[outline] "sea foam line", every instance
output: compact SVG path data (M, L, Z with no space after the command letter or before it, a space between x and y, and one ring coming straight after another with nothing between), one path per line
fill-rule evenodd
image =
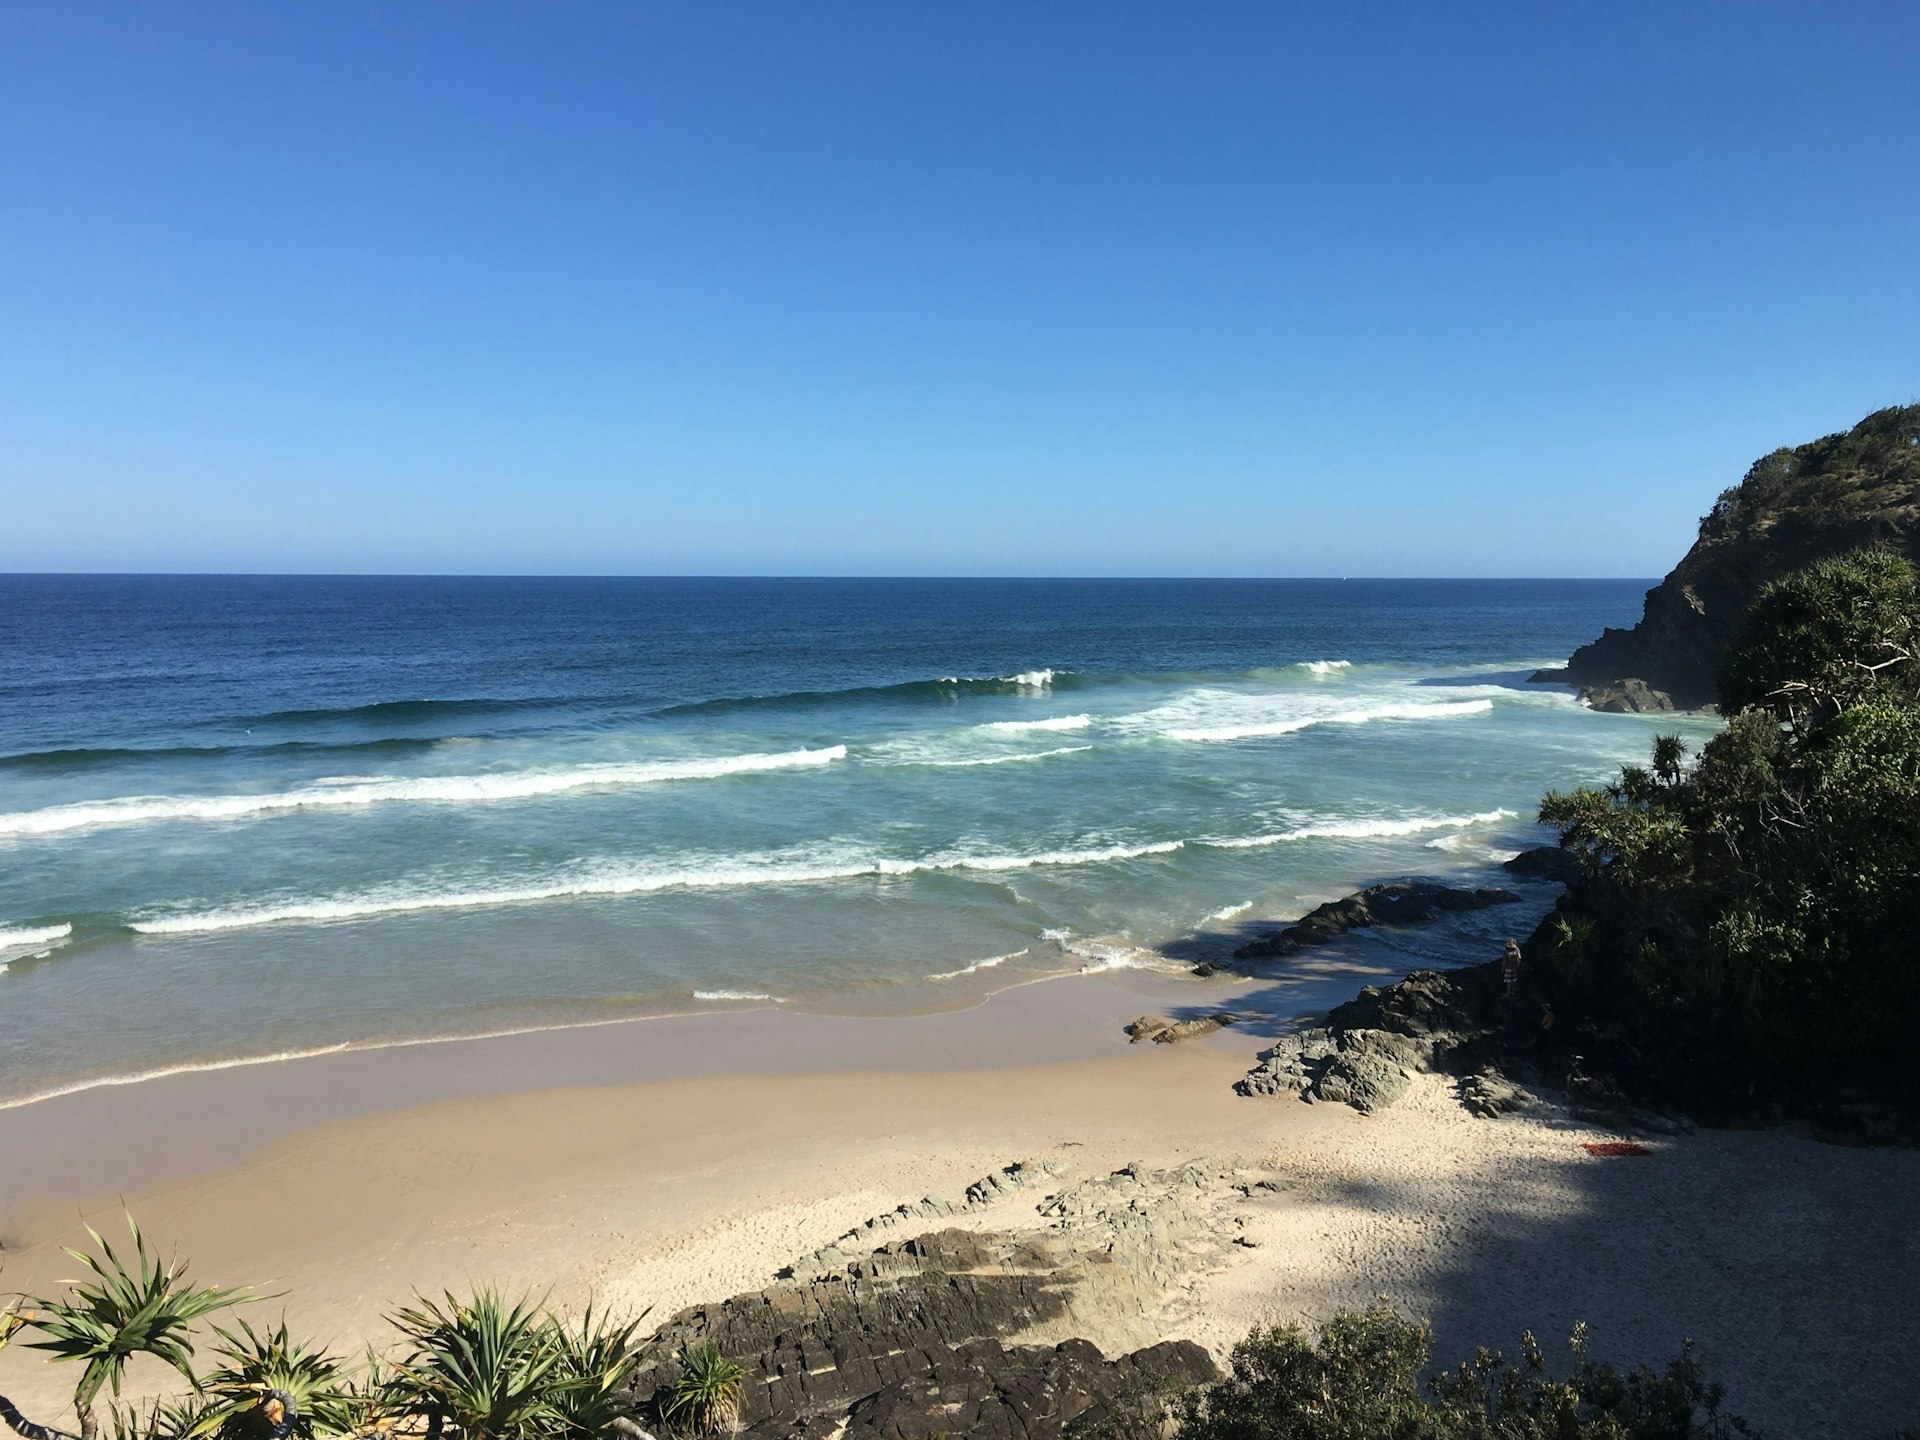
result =
M1006 961L1014 958L1025 951L1016 951L980 959L960 968L951 971L932 974L925 977L928 981L938 982L959 978L985 970L997 967Z
M1006 732L1035 731L1069 731L1087 728L1092 724L1092 718L1088 713L1042 719L987 722L982 728Z
M948 852L917 860L863 858L798 860L758 857L667 869L594 870L537 884L442 891L396 890L292 901L280 904L131 919L129 929L141 934L172 935L215 933L289 922L330 923L393 915L529 904L566 899L610 899L668 891L808 884L860 878L886 878L947 871L1004 873L1036 868L1101 864L1166 855L1194 846L1228 849L1256 848L1302 840L1391 838L1439 828L1467 827L1512 818L1514 812L1502 810L1471 816L1341 822L1241 838L1197 838L1026 853L971 855Z
M845 745L811 749L688 760L593 764L556 770L436 777L391 777L315 783L292 790L262 794L201 797L148 796L69 804L36 810L0 814L0 836L45 835L83 828L121 826L167 820L226 820L282 811L318 808L350 808L392 802L474 803L503 801L558 794L586 788L636 785L827 765L846 757Z
M927 759L896 762L907 765L952 768L988 766L1034 761L1063 755L1088 752L1095 747L1089 745L1056 748L1042 751L998 756L947 760Z
M1486 698L1468 701L1427 704L1396 703L1328 714L1224 726L1170 729L1164 732L1171 739L1198 742L1222 742L1284 735L1323 724L1363 724L1379 720L1401 719L1414 720L1448 718L1491 712L1494 703Z
M67 923L49 927L31 928L12 928L0 927L0 950L35 947L66 939L72 934L72 925Z

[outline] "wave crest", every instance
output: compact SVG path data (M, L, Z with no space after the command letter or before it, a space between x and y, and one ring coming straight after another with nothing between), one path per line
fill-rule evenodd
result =
M198 797L148 796L69 804L31 811L0 814L0 836L44 835L85 828L111 827L170 820L220 821L290 810L357 807L394 802L487 803L553 795L586 788L627 786L826 765L846 757L845 745L813 749L689 760L591 764L560 770L435 777L388 777L319 782L287 791L260 794Z

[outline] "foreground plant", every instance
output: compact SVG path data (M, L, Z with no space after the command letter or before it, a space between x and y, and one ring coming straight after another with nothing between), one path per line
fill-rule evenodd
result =
M83 1367L74 1392L73 1407L81 1428L78 1436L27 1421L10 1402L0 1396L0 1418L27 1440L97 1440L100 1427L94 1410L104 1388L118 1399L127 1362L136 1354L147 1354L176 1370L198 1389L192 1366L194 1346L188 1329L194 1322L249 1297L245 1290L227 1292L186 1282L187 1264L175 1258L163 1263L149 1252L145 1238L130 1216L127 1221L135 1250L125 1260L91 1225L86 1228L100 1254L67 1250L91 1272L89 1278L69 1282L68 1294L58 1299L33 1299L0 1317L0 1345L25 1329L42 1337L22 1343ZM142 1423L161 1424L157 1409L143 1422L116 1407L112 1417L117 1437Z
M664 1408L665 1417L676 1424L689 1427L700 1433L710 1433L732 1424L737 1418L744 1380L743 1368L726 1357L713 1345L707 1344L680 1353L682 1373L672 1384L670 1397Z
M225 1362L200 1382L209 1406L197 1428L199 1434L216 1433L223 1440L302 1440L355 1433L363 1408L342 1363L324 1350L311 1348L291 1338L284 1320L275 1328L256 1331L242 1319L232 1331L214 1327L221 1343L214 1352Z
M411 1347L395 1366L389 1388L406 1411L425 1420L428 1437L438 1437L446 1425L455 1428L465 1440L524 1440L568 1430L567 1392L581 1387L564 1372L566 1354L556 1327L527 1296L510 1303L489 1286L464 1301L447 1292L441 1301L422 1300L390 1317Z

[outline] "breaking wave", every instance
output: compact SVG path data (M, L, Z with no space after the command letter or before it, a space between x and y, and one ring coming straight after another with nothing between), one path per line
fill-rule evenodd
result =
M212 933L290 922L327 923L427 912L478 909L572 899L611 899L671 891L798 885L867 878L894 878L934 872L1010 873L1030 869L1108 864L1171 854L1192 847L1247 849L1303 840L1393 838L1439 828L1467 827L1512 818L1514 812L1502 810L1473 816L1339 822L1244 838L1198 838L1021 853L970 854L946 852L915 860L849 855L765 855L733 857L675 867L597 868L533 883L445 890L397 889L193 913L136 917L128 928L153 935Z
M32 928L18 928L0 927L0 950L26 949L50 944L70 938L73 928L71 924L61 924L53 926Z
M627 786L826 765L846 757L845 745L773 753L685 760L595 764L555 770L438 777L389 777L318 782L291 790L259 794L197 797L165 796L130 797L0 814L0 836L44 835L85 828L109 827L170 820L220 821L290 810L357 807L394 802L484 803L537 797L596 787Z
M1039 731L1070 731L1088 728L1092 723L1092 717L1086 713L1066 716L1032 720L1020 720L989 722L981 728L1004 732Z
M1494 704L1489 698L1432 704L1394 703L1326 714L1297 716L1212 726L1170 728L1161 733L1174 740L1197 742L1223 742L1279 736L1326 724L1358 725L1381 720L1420 720L1450 718L1491 712Z
M897 762L901 764L953 768L988 766L1025 762L1071 754L1088 752L1095 747L1089 745L1063 747L1033 752L985 757L949 759L920 759Z

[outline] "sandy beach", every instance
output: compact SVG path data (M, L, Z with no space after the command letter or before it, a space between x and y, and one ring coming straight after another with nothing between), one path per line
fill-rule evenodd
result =
M1177 1336L1224 1351L1255 1322L1319 1319L1380 1297L1433 1322L1441 1360L1534 1330L1551 1346L1584 1317L1601 1352L1624 1361L1661 1360L1696 1338L1737 1409L1779 1433L1868 1433L1903 1421L1917 1399L1891 1386L1920 1327L1920 1283L1909 1236L1920 1154L1825 1147L1794 1131L1710 1132L1653 1141L1651 1157L1602 1161L1580 1147L1601 1134L1552 1111L1492 1121L1470 1118L1437 1076L1382 1114L1235 1095L1230 1087L1269 1035L1361 979L1334 966L1284 985L1212 984L1128 971L1018 987L962 1013L868 1020L757 1011L334 1055L99 1088L4 1111L6 1286L33 1292L69 1274L79 1219L114 1225L122 1203L209 1282L258 1285L300 1330L352 1350L382 1335L381 1313L410 1294L486 1280L665 1318L684 1306L766 1286L785 1267L904 1202L962 1199L966 1186L1016 1160L1049 1166L1048 1183L940 1222L1001 1232L1044 1231L1043 1195L1136 1168L1193 1167L1211 1177L1179 1218L1192 1232L1145 1299L1083 1304L1061 1327L1114 1351ZM1251 1021L1178 1046L1129 1045L1119 1027L1134 1014L1226 1003ZM0 1386L33 1413L57 1410L66 1378L17 1348L0 1355ZM1840 1397L1859 1397L1838 1429L1824 1411ZM1255 1173L1273 1181L1248 1197L1230 1179Z

